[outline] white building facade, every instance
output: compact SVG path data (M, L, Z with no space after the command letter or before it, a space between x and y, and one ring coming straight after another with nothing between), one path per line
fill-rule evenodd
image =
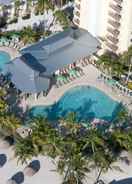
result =
M92 34L97 37L102 41L102 47L107 50L109 50L116 53L121 53L127 50L128 48L132 43L132 0L75 0L74 21L74 23L78 26L87 30Z

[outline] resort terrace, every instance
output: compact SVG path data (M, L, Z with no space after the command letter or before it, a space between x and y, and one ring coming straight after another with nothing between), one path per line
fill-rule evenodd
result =
M70 69L78 67L81 59L90 56L95 53L99 50L100 44L97 39L93 37L90 33L82 29L75 29L71 28L67 30L49 37L39 42L21 50L21 56L13 60L8 66L8 71L11 75L11 79L17 89L24 93L29 95L33 93L36 99L40 93L47 93L50 89L52 85L56 83L55 76L63 73Z

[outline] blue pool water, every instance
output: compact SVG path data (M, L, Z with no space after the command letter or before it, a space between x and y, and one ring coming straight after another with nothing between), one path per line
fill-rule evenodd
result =
M77 87L72 89L66 93L64 95L58 102L50 106L39 106L35 107L30 110L30 116L34 116L41 115L47 117L50 121L56 120L59 118L64 117L70 112L76 112L78 122L79 121L86 121L94 119L92 118L97 118L109 121L113 120L115 117L117 113L121 108L121 105L115 101L114 101L108 96L101 91L96 89L96 88L84 86L82 87Z
M10 60L10 55L7 53L3 51L0 51L0 71L4 71L5 67L5 66Z

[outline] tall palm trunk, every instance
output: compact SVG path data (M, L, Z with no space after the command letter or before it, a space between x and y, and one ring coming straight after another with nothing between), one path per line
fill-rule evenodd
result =
M97 184L99 180L103 170L103 168L101 168L96 179L95 184Z

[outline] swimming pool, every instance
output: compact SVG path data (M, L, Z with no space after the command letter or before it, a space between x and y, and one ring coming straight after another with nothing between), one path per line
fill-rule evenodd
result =
M64 117L70 112L76 112L78 122L79 121L88 121L97 118L109 121L113 120L116 116L117 112L121 109L121 105L117 102L111 99L111 98L101 91L93 87L81 86L82 87L77 87L72 89L65 93L63 97L56 103L50 106L39 106L35 107L30 110L30 116L34 116L41 115L46 117L51 121L56 120L62 117Z
M4 73L5 66L10 60L10 56L7 52L1 51L0 52L0 71L3 71Z

